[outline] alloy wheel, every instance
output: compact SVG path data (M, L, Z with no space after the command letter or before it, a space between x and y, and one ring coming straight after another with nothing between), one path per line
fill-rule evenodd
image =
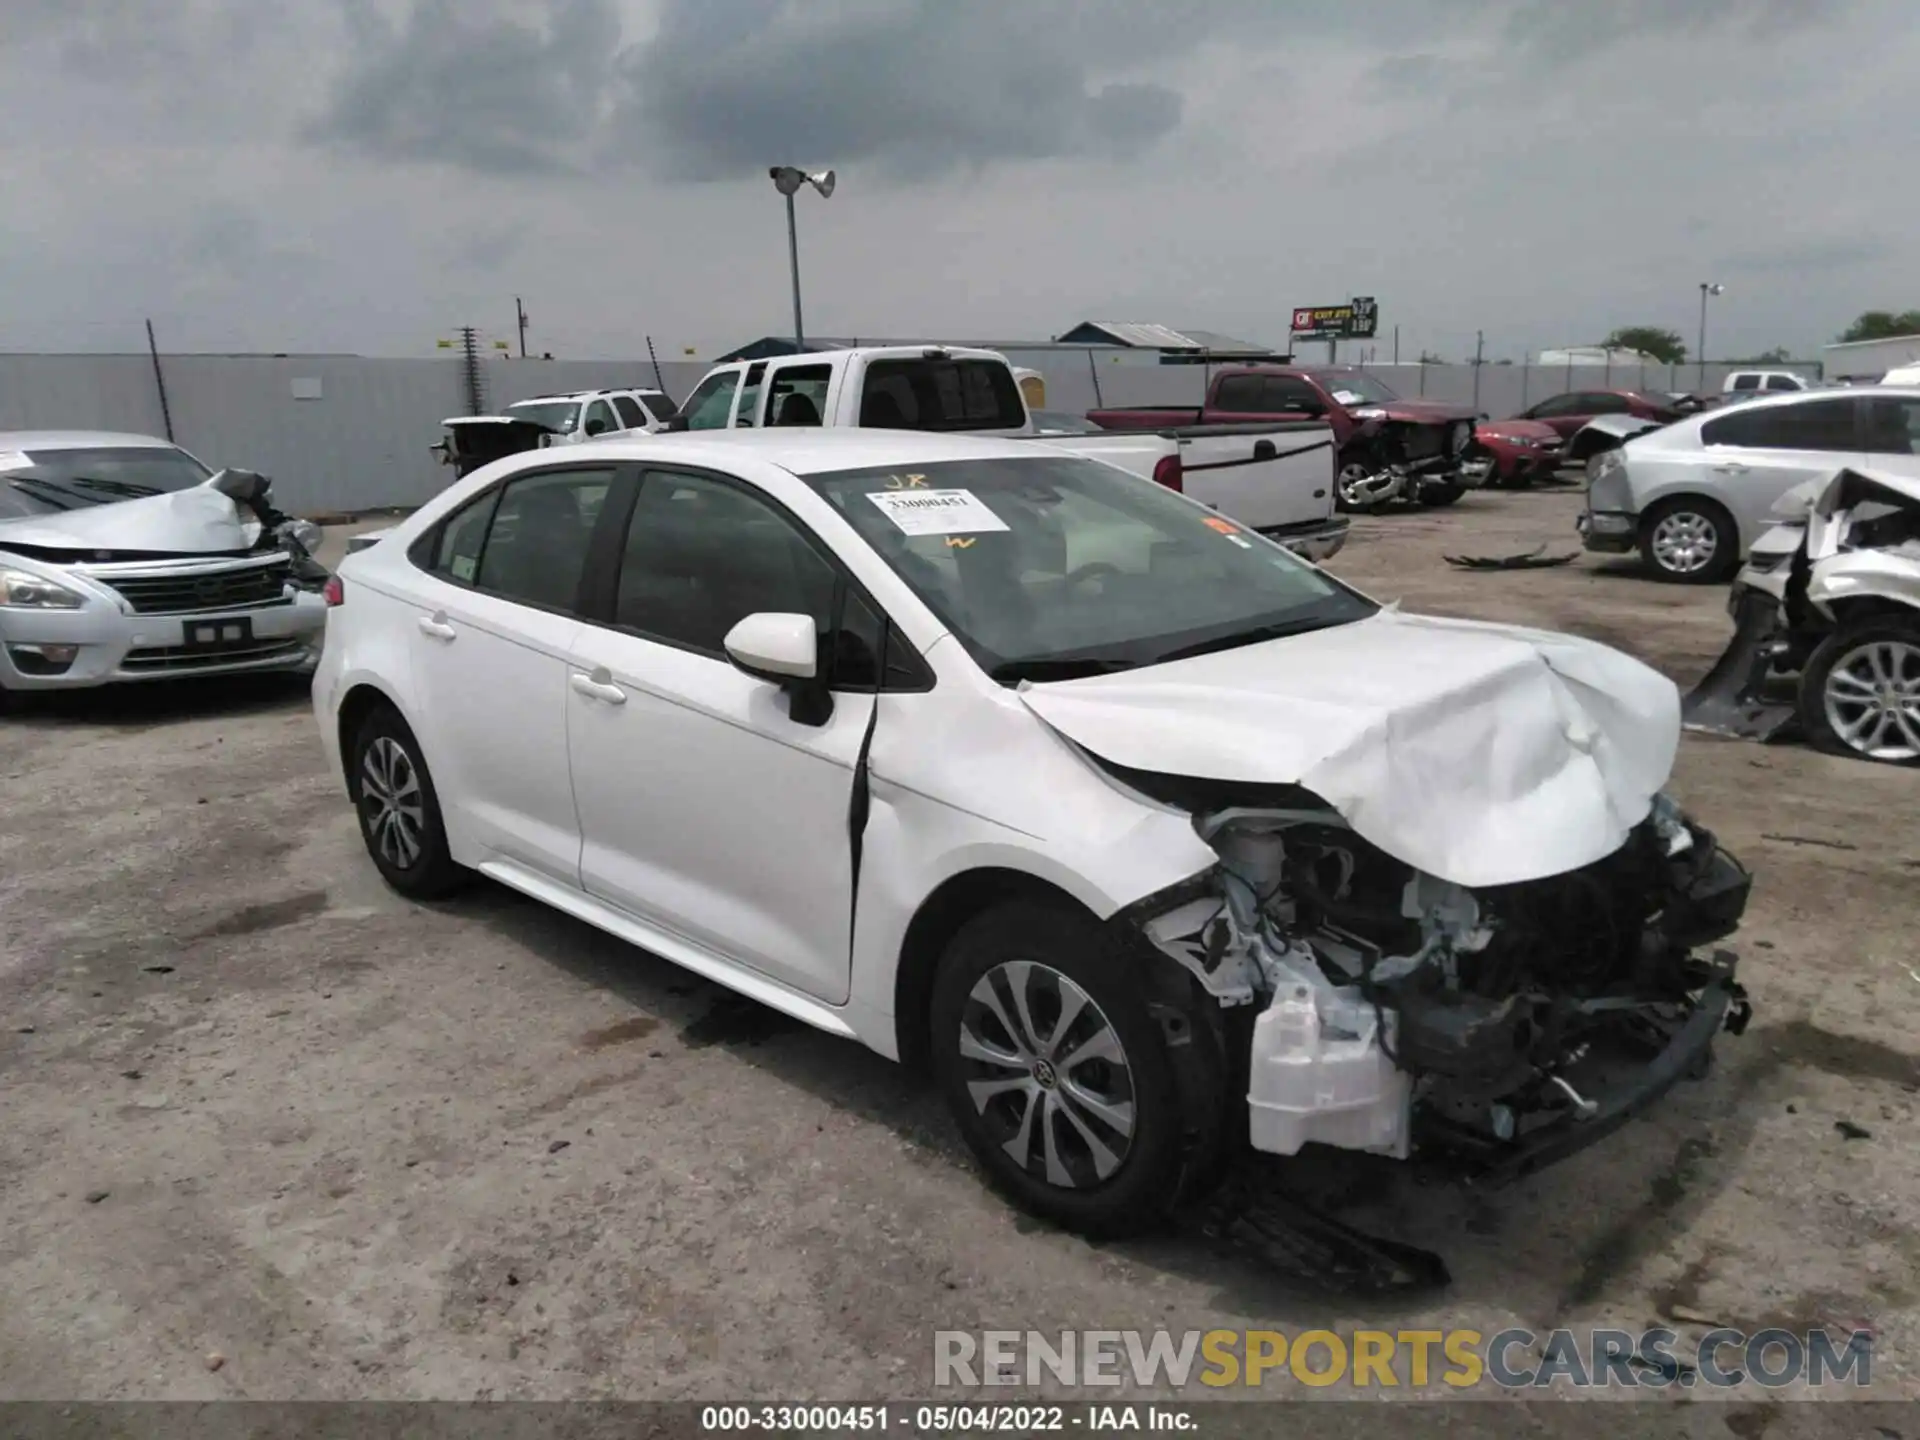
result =
M1038 962L1012 959L992 967L973 985L962 1013L958 1040L971 1102L1005 1152L1031 1175L1059 1188L1081 1189L1106 1181L1121 1168L1134 1142L1135 1113L1132 1071L1120 1035L1092 997L1064 973Z
M1920 645L1899 639L1872 639L1846 652L1830 667L1822 698L1826 718L1835 736L1856 753L1877 761L1904 762L1920 757Z
M1697 573L1711 565L1718 549L1719 537L1712 518L1697 512L1678 510L1664 516L1656 523L1652 536L1652 549L1659 564L1671 573L1684 575Z
M422 855L426 813L423 792L415 765L405 748L391 736L379 735L365 749L361 770L360 801L363 823L370 841L388 862L403 871L414 866Z

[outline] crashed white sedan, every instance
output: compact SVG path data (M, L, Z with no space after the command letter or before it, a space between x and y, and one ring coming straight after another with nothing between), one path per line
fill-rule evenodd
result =
M475 870L823 1029L932 1068L968 1141L994 1179L1032 1210L1093 1233L1152 1223L1238 1144L1288 1154L1311 1142L1406 1157L1416 1148L1512 1174L1590 1143L1707 1065L1714 1036L1748 1016L1729 952L1695 953L1737 927L1750 878L1662 794L1680 733L1675 686L1629 657L1568 636L1398 614L1180 495L1033 442L858 430L645 438L515 456L474 473L343 566L313 696L320 727L380 872L403 893L435 896Z
M86 688L114 683L266 670L299 670L312 665L325 622L324 571L310 558L318 528L275 511L266 479L249 471L212 470L171 442L135 433L0 431L0 709L13 692Z

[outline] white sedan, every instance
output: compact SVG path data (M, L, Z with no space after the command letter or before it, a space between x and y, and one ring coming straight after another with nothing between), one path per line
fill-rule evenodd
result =
M340 567L314 699L320 730L380 872L404 894L432 897L479 872L811 1024L933 1070L970 1145L996 1181L1030 1209L1092 1233L1135 1230L1202 1183L1235 1144L1288 1154L1311 1141L1405 1157L1417 1143L1479 1170L1524 1170L1592 1142L1704 1066L1716 1032L1746 1018L1730 952L1695 953L1738 925L1749 877L1662 794L1678 738L1674 686L1627 656L1566 636L1398 614L1192 501L1103 465L1025 442L887 431L787 431L641 438L510 457L467 477Z

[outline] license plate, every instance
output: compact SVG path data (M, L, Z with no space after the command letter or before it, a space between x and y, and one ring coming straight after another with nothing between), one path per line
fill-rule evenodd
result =
M184 622L184 643L189 649L221 649L250 642L253 637L251 616L216 620Z

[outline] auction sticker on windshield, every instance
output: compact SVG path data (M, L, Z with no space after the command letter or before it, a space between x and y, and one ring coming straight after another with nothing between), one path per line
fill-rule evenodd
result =
M971 491L963 489L943 490L894 490L868 493L867 498L875 504L900 531L909 536L1005 531L1011 528Z

